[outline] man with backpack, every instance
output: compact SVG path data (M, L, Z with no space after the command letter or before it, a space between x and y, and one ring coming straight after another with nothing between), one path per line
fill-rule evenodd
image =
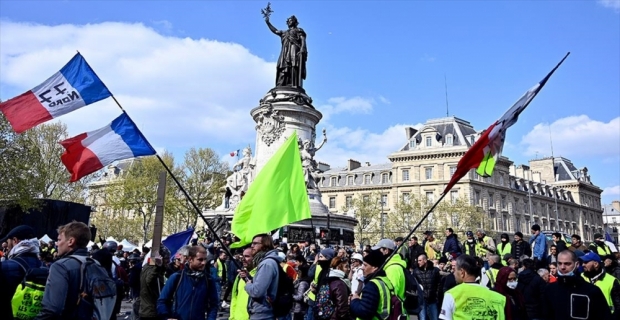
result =
M389 280L394 286L394 291L401 300L405 301L405 283L406 281L405 276L406 264L399 254L394 254L390 260L385 265L384 269ZM386 258L390 256L395 249L395 243L389 239L383 239L378 242L376 246L372 247L372 250L378 250L386 256Z
M292 282L280 266L281 259L278 255L278 251L274 246L272 237L267 234L261 234L255 236L252 241L251 246L254 258L253 261L256 266L256 274L253 278L249 278L249 274L245 271L240 272L240 278L248 278L244 289L249 295L248 312L250 320L274 319L278 316L283 316L275 314L278 311L285 311L284 315L289 312L292 305L292 295L291 298L291 303L286 311L286 306L278 305L277 300L278 290L280 281L289 281L291 285L290 290L292 294Z
M1 289L6 292L9 304L18 286L24 279L29 271L32 269L41 267L41 263L38 258L40 243L34 234L34 230L30 227L25 225L21 225L12 229L0 242L1 243L6 241L8 245L7 259L2 264L0 273L4 276L7 286Z
M42 302L42 308L35 320L66 319L109 319L112 315L116 295L114 283L108 275L107 271L95 261L87 257L88 252L86 247L90 241L91 235L90 229L85 223L73 221L58 228L58 236L57 247L59 259L51 265ZM97 285L94 291L93 285Z
M378 250L371 250L364 258L363 265L365 284L360 295L353 291L350 300L350 315L357 319L369 320L372 319L398 319L403 316L401 300L396 295L392 284L386 275L385 271L379 268L383 265L387 256Z
M219 298L215 286L215 279L209 275L209 273L204 271L207 263L207 253L205 248L201 246L191 246L188 251L188 259L186 267L182 270L175 273L169 278L164 287L157 302L157 314L164 319L191 320L205 319L205 313L207 313L206 319L211 320L215 320L217 316Z

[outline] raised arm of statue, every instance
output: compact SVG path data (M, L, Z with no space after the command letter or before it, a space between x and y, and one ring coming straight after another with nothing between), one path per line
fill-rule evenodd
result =
M275 34L279 36L282 34L282 31L279 30L270 23L269 17L267 17L266 16L265 21L269 29Z
M323 140L319 146L315 148L315 152L322 148L323 145L327 142L326 129L323 129Z

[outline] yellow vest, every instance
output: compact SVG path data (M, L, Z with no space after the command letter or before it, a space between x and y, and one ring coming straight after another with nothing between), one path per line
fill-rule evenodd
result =
M388 278L383 276L377 277L370 280L372 282L378 287L379 295L379 300L377 310L377 314L381 316L381 318L374 316L370 319L375 320L380 320L385 319L389 316L391 308L391 296L390 292L393 292L393 288ZM360 299L362 299L362 295L360 295ZM360 317L356 319L361 320Z
M614 282L618 281L616 278L609 274L605 274L602 280L600 278L596 280L593 284L600 288L604 295L606 299L612 313L614 313L614 307L611 295L612 287L613 289ZM589 278L588 279L583 273L582 276L588 282L592 283Z
M223 274L223 270L222 263L220 260L221 259L216 259L217 267L217 274L218 278L222 279Z
M404 273L406 269L406 262L402 259L400 255L396 254L386 263L384 269L387 277L394 288L395 294L403 301L405 297L405 277Z
M318 285L318 278L322 269L320 265L318 263L316 266L314 278L311 284L311 288L313 283L315 286ZM309 291L307 296L311 301L315 301L315 293L311 291Z
M485 273L489 279L489 283L491 288L494 288L497 277L499 270L494 268L490 268L490 269L485 272Z
M504 256L511 253L511 243L509 242L505 245L503 249L500 247L502 247L502 243L500 242L501 243L497 245L497 251L500 257L502 265L507 266L507 262L504 260Z
M230 320L249 320L249 315L247 309L249 298L248 294L244 288L246 284L244 280L240 279L238 275L234 281L231 298L230 311ZM257 270L253 268L249 273L252 277L255 276Z
M602 247L597 245L597 253L600 257L604 258L602 257L608 256L612 254L610 249L609 246L605 245Z
M483 247L484 244L485 246L490 238L487 236L485 236L482 242L480 242L476 239L475 238L476 244L476 256L484 258L487 254L489 251Z
M430 245L432 244L436 244L437 242L437 240L436 239L431 242L432 241L427 241L425 244L425 250L428 260L431 260L438 259L439 252L438 254Z
M505 311L506 297L485 287L475 284L468 284L462 283L447 291L453 298L455 302L455 309L451 319L458 320L470 320L474 315L481 319L486 319L505 320Z

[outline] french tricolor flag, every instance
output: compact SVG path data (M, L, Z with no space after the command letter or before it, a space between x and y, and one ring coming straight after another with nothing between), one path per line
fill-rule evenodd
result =
M130 118L124 113L108 125L95 131L87 132L60 142L61 145L66 149L61 158L63 163L71 174L71 182L77 181L81 178L102 168L115 161L141 156L154 155L156 152L141 133Z
M241 150L235 150L237 151L230 152L230 156L233 157L238 156L240 151Z
M71 112L89 104L96 102L111 96L111 93L90 67L79 52L58 72L41 84L31 90L4 102L0 103L0 110L8 120L15 131L21 133L37 125Z

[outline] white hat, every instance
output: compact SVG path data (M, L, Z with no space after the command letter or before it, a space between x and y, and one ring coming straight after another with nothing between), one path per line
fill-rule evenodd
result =
M385 248L391 250L395 250L395 244L393 240L389 239L383 239L379 241L376 246L372 247L372 250L377 250L381 248Z
M351 257L351 259L357 260L361 262L363 262L363 257L362 255L358 253L354 253Z

